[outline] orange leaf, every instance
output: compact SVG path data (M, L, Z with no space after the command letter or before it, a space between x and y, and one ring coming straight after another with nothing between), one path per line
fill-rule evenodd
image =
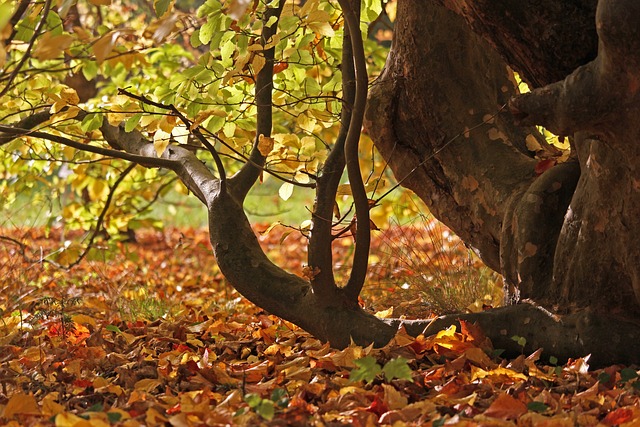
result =
M616 425L620 425L629 421L633 420L633 411L629 408L619 408L607 414L603 421L603 424L610 426Z
M524 403L508 395L503 393L496 399L484 413L485 416L506 420L511 419L516 419L527 412L527 408Z
M39 415L40 411L35 398L32 394L16 393L8 401L3 413L3 418L9 418L15 415Z

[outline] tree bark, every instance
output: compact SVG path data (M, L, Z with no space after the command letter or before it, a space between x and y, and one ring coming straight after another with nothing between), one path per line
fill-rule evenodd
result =
M600 1L595 21L593 1L535 2L436 0L424 3L399 2L394 42L383 76L371 92L366 127L399 180L425 200L432 212L477 250L487 265L505 275L506 282L517 287L521 296L565 317L555 326L567 334L549 332L552 328L531 323L529 341L559 349L561 339L568 340L567 353L599 352L599 363L640 360L640 349L631 346L624 355L607 349L606 331L616 328L620 344L636 336L640 320L640 244L640 193L639 102L640 74L640 3L629 1ZM539 175L535 171L536 161L527 150L527 144L540 140L535 128L515 126L537 124L572 138L575 149L571 159ZM535 85L547 85L513 101L508 110L487 121L510 98L517 94L504 61ZM482 320L495 314L472 316L487 327L491 338L501 341L501 328L518 324L512 316L496 316L506 323ZM551 84L594 57L590 33L597 27L599 40L598 56L560 82ZM523 308L522 317L531 314Z

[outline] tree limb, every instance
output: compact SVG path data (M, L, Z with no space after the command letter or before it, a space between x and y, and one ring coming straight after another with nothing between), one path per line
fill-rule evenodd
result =
M345 166L344 145L349 129L355 96L355 71L349 29L345 26L342 48L342 61L341 65L343 98L342 105L340 130L334 145L324 164L317 181L316 198L312 215L312 222L311 234L308 247L308 263L312 273L311 284L315 293L322 297L332 298L335 290L335 281L333 269L332 243L334 239L332 235L333 223L332 219L336 200L336 194Z
M267 158L261 154L258 148L260 136L270 137L272 129L272 107L273 73L275 46L262 51L266 63L257 75L255 87L255 102L257 106L257 113L256 136L249 159L235 175L229 179L229 185L233 195L240 200L244 200L249 191L259 177ZM263 47L267 44L272 37L276 34L280 15L284 6L285 1L280 1L278 7L266 9L263 20L265 25L262 32L261 43ZM273 17L279 18L272 25L266 26L267 22Z
M356 302L364 283L368 266L370 239L369 202L360 171L358 147L366 105L368 87L368 78L363 43L360 31L359 20L359 2L353 7L349 0L339 0L345 17L345 23L351 36L351 40L356 81L356 91L353 111L345 144L345 158L348 176L354 200L358 224L356 232L356 245L353 260L353 265L349 279L343 291L349 301Z

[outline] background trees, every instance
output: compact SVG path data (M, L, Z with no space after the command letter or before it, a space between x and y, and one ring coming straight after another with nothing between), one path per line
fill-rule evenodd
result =
M72 183L76 198L61 212L66 221L91 230L96 216L112 235L125 230L175 176L207 207L212 244L222 273L242 294L266 310L290 320L337 347L356 342L384 344L393 336L400 321L383 322L361 309L357 303L366 272L371 208L380 202L382 163L363 173L357 154L368 81L365 65L374 72L384 59L366 33L382 10L380 3L339 1L340 7L328 1L280 2L207 1L195 15L163 1L152 6L127 4L105 8L100 1L75 4L32 3L26 1L7 7L4 37L2 146L6 178L3 189L9 199L38 179L45 185ZM531 85L549 84L594 56L593 3L567 2L545 8L528 3L512 6L481 1L474 9L446 0L443 4L462 15L489 38L502 57L469 30L465 20L437 3L399 3L394 45L382 77L373 83L365 125L402 184L411 188L493 268L502 272L521 295L567 316L564 324L535 307L509 308L476 318L499 339L505 324L512 326L507 335L527 336L530 347L548 347L560 356L597 350L601 360L637 358L638 350L598 349L602 333L619 330L618 341L635 338L638 307L635 295L634 238L634 152L626 149L612 155L608 150L611 125L599 126L602 109L587 108L587 125L566 114L578 96L565 94L573 84L550 87L506 106L510 97L518 93L514 78L504 59ZM263 255L242 207L251 187L268 174L281 179L280 196L290 198L295 185L317 188L310 222L300 227L310 233L309 266L305 279L287 273ZM620 103L628 121L634 116L634 68L608 76L611 67L633 58L633 32L626 1L612 8L603 2L598 16L605 25L620 15L628 42L604 25L598 59L575 79L593 85L581 76L623 77L632 96ZM331 241L348 232L356 236L354 267L346 283L336 283L332 270ZM533 128L520 128L515 119L573 135L573 158L568 161ZM591 30L577 35L553 24L568 16ZM335 201L344 170L348 176L350 201L340 207ZM624 163L599 161L603 168L588 175L584 170L599 158L628 160ZM542 37L532 19L543 16L550 23ZM601 245L603 229L622 244ZM405 323L413 334L422 331L426 322ZM604 84L599 91L619 100L619 93ZM554 46L557 50L536 48L534 39ZM576 340L558 340L569 328ZM611 139L629 141L635 131ZM616 213L605 217L604 202ZM525 45L532 55L518 55ZM514 346L503 336L502 347ZM586 293L583 283L594 281ZM599 305L607 294L607 308ZM620 315L610 323L610 312Z

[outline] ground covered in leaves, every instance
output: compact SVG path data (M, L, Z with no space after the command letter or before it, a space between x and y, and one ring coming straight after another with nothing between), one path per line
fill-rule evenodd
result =
M136 243L106 242L70 272L38 259L46 257L63 263L77 256L78 250L62 232L2 230L15 241L0 240L0 424L12 426L186 426L239 425L328 426L352 424L358 426L392 425L529 426L640 426L640 384L637 367L613 366L600 371L589 370L587 356L560 366L536 353L505 361L476 327L465 323L461 331L450 329L429 337L411 337L400 330L395 340L382 350L352 346L344 350L333 349L290 324L264 312L239 296L217 272L206 232L189 230L138 233ZM263 239L268 251L302 275L302 241L288 235L282 244L278 234ZM375 285L365 301L372 300L381 317L391 315L388 305L410 309L393 289Z

